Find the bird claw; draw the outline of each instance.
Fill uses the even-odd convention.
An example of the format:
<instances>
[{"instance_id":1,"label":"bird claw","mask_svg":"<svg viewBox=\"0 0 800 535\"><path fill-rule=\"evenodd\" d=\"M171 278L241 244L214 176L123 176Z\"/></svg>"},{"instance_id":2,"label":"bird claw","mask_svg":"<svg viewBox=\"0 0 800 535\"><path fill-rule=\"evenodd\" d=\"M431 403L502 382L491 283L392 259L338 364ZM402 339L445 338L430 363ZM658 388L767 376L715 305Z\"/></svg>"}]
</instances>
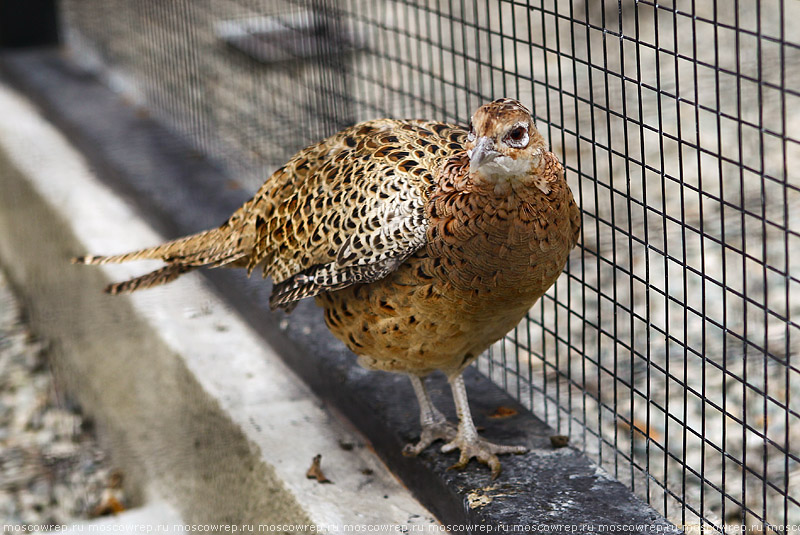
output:
<instances>
[{"instance_id":1,"label":"bird claw","mask_svg":"<svg viewBox=\"0 0 800 535\"><path fill-rule=\"evenodd\" d=\"M496 444L479 437L472 440L468 440L459 435L456 438L441 447L442 453L448 453L458 449L460 450L460 456L458 461L447 469L462 469L466 467L471 459L474 458L480 462L488 465L491 470L492 480L496 479L500 475L502 468L497 455L504 454L523 454L529 450L523 446L513 446Z\"/></svg>"},{"instance_id":2,"label":"bird claw","mask_svg":"<svg viewBox=\"0 0 800 535\"><path fill-rule=\"evenodd\" d=\"M422 451L435 441L439 440L450 441L454 440L457 435L456 427L452 424L446 421L442 421L433 423L423 426L420 439L416 444L410 443L405 446L402 452L404 456L410 457L419 455Z\"/></svg>"}]
</instances>

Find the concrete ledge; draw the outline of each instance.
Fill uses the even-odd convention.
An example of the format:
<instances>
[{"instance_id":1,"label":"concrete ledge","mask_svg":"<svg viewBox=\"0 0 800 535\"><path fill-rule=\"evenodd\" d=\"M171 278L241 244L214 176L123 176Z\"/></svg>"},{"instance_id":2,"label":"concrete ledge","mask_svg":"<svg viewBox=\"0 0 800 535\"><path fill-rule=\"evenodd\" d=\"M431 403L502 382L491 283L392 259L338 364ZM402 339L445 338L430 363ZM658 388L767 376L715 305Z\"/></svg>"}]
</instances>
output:
<instances>
[{"instance_id":1,"label":"concrete ledge","mask_svg":"<svg viewBox=\"0 0 800 535\"><path fill-rule=\"evenodd\" d=\"M352 355L324 328L321 315L311 302L302 302L290 317L267 311L268 282L246 278L242 271L207 271L203 274L224 299L215 301L198 277L137 295L124 305L98 292L103 284L99 271L63 264L69 256L86 252L115 252L160 241L147 229L150 225L169 238L217 225L250 194L225 188L230 177L201 158L187 156L193 152L169 133L98 83L93 75L64 60L56 50L8 55L0 59L0 68L11 82L40 104L44 114L59 126L98 171L115 208L92 217L94 223L78 233L76 220L102 208L96 201L69 208L52 208L88 195L80 189L59 193L44 212L52 223L43 225L16 201L3 201L0 211L0 256L17 265L11 277L37 297L31 303L46 321L52 309L68 316L56 334L81 351L99 352L86 333L98 329L110 337L111 351L97 355L71 384L80 386L87 374L100 376L99 388L117 377L102 367L121 361L125 383L132 383L155 414L176 397L187 399L161 429L143 423L114 421L139 397L127 398L113 410L101 393L80 393L89 402L94 402L113 426L142 433L157 445L135 445L143 463L154 463L148 457L170 448L183 409L192 415L185 444L211 442L208 448L179 448L166 464L167 480L177 476L184 490L201 480L197 500L220 511L249 511L250 515L264 514L266 496L291 496L284 509L308 518L327 501L340 502L343 483L361 484L336 473L352 457L332 438L321 453L334 485L292 487L277 461L270 462L273 451L281 452L264 414L286 419L302 404L291 393L306 388L301 384L249 377L246 372L272 373L262 359L273 358L264 345L266 339L285 363L330 407L357 425L370 445L434 515L447 525L476 525L543 530L568 526L583 533L608 528L670 533L678 531L575 449L551 447L552 430L477 372L465 375L476 422L492 440L528 444L530 453L503 459L504 473L493 483L484 467L473 464L461 472L447 471L457 454L444 455L431 447L414 460L400 456L402 445L418 436L417 409L411 389L405 377L359 369ZM372 515L383 523L418 514L412 521L430 522L425 511L411 513L408 504L389 512L374 509L399 493L366 486L356 491ZM43 205L65 164L56 160L46 179L35 189L22 177L12 185L21 202ZM431 386L434 401L453 417L452 403L444 380L438 377ZM255 333L232 325L231 306L260 335L243 344L238 333ZM487 417L501 404L519 411L512 419L494 420ZM183 314L180 325L152 338L152 328ZM140 264L105 273L116 280L145 270ZM237 341L223 343L217 352L203 354L201 350L234 331ZM173 463L201 470L203 476L174 475ZM321 417L303 433L321 434L316 425L335 425L329 416ZM219 482L207 480L230 463L232 477ZM25 235L8 239L8 229L24 220ZM301 452L303 471L310 460L302 443L291 453ZM117 228L123 235L104 238L105 225ZM365 440L349 434L345 444L365 444ZM174 356L182 351L200 351L201 355ZM225 501L250 500L240 508ZM221 503L203 493L216 490ZM327 415L315 401L308 408ZM35 289L40 279L47 282L44 290ZM140 359L140 371L129 361ZM358 445L353 451L366 456Z\"/></svg>"}]
</instances>

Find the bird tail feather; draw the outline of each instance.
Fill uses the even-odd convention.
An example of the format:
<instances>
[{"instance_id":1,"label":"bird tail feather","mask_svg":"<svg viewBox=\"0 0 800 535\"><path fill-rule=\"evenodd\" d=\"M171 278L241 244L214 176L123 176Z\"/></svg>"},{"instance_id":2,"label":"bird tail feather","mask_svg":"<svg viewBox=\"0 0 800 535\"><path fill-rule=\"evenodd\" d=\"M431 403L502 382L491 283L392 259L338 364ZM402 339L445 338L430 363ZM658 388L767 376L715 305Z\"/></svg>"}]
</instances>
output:
<instances>
[{"instance_id":1,"label":"bird tail feather","mask_svg":"<svg viewBox=\"0 0 800 535\"><path fill-rule=\"evenodd\" d=\"M241 261L246 255L240 240L233 240L229 228L224 226L220 228L209 230L152 247L117 255L100 256L90 255L72 258L72 263L99 265L149 259L164 260L168 265L144 275L123 282L111 284L104 290L111 294L127 293L171 282L181 275L201 266L220 267Z\"/></svg>"},{"instance_id":2,"label":"bird tail feather","mask_svg":"<svg viewBox=\"0 0 800 535\"><path fill-rule=\"evenodd\" d=\"M218 229L214 229L178 239L156 246L116 255L107 255L103 256L89 255L72 258L72 263L99 265L115 263L122 263L130 261L152 259L164 260L168 262L179 261L198 250L198 245L205 244Z\"/></svg>"},{"instance_id":3,"label":"bird tail feather","mask_svg":"<svg viewBox=\"0 0 800 535\"><path fill-rule=\"evenodd\" d=\"M170 264L159 269L141 276L123 282L110 284L105 288L105 292L114 295L132 292L136 290L149 288L171 282L183 274L194 269L194 267L180 264Z\"/></svg>"}]
</instances>

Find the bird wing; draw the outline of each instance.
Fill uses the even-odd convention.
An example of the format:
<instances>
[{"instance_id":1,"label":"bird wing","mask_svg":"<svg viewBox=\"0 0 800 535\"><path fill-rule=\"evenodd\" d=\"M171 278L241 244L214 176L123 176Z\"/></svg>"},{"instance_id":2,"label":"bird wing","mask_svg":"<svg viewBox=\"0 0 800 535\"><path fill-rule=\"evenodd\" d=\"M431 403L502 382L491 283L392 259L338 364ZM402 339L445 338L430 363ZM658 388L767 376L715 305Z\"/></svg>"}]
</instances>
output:
<instances>
[{"instance_id":1,"label":"bird wing","mask_svg":"<svg viewBox=\"0 0 800 535\"><path fill-rule=\"evenodd\" d=\"M226 224L238 229L242 247L251 252L246 259L247 270L260 268L275 281L270 303L272 307L290 307L298 299L385 277L425 243L428 224L425 214L425 206L443 161L463 149L467 131L461 127L442 123L383 119L358 124L300 152L264 184L255 197L241 208Z\"/></svg>"}]
</instances>

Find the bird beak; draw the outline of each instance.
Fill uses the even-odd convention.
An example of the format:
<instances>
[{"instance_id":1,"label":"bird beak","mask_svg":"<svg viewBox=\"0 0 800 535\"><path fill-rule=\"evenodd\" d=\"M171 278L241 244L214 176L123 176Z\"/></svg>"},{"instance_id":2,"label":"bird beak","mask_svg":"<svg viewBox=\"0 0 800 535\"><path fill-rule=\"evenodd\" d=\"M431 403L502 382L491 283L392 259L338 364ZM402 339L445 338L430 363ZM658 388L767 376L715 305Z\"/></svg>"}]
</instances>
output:
<instances>
[{"instance_id":1,"label":"bird beak","mask_svg":"<svg viewBox=\"0 0 800 535\"><path fill-rule=\"evenodd\" d=\"M494 148L494 143L492 139L484 136L477 140L472 150L468 151L468 156L470 159L470 171L474 172L483 165L490 162L496 158L499 154Z\"/></svg>"}]
</instances>

